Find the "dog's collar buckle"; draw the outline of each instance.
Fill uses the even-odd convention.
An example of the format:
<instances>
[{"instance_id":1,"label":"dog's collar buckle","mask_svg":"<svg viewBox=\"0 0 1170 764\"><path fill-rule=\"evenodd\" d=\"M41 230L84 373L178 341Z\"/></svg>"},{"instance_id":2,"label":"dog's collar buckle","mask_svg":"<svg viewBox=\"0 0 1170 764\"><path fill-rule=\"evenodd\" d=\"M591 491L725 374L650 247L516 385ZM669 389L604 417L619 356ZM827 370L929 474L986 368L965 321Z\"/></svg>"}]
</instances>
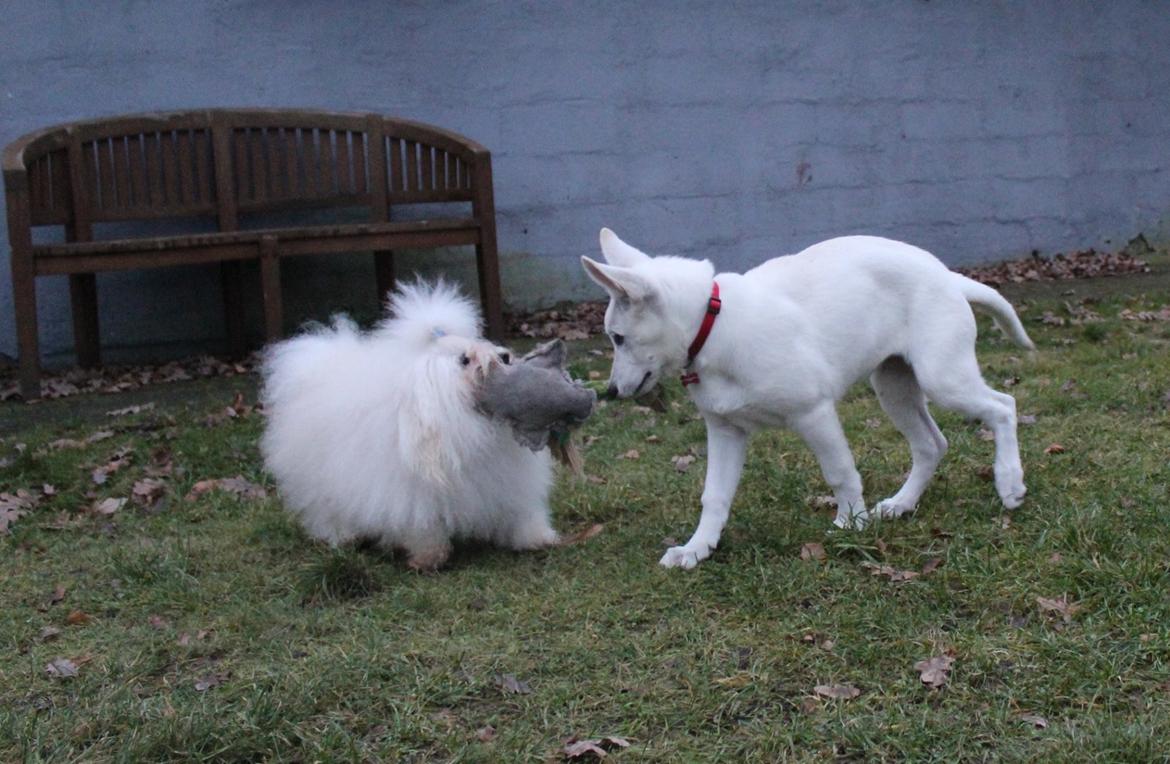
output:
<instances>
[{"instance_id":1,"label":"dog's collar buckle","mask_svg":"<svg viewBox=\"0 0 1170 764\"><path fill-rule=\"evenodd\" d=\"M688 354L686 368L690 368L695 358L704 345L717 317L721 310L721 303L719 286L717 282L713 282L711 295L708 301L706 312L698 332L688 350ZM694 371L682 373L680 380L684 387L700 382L698 373Z\"/></svg>"}]
</instances>

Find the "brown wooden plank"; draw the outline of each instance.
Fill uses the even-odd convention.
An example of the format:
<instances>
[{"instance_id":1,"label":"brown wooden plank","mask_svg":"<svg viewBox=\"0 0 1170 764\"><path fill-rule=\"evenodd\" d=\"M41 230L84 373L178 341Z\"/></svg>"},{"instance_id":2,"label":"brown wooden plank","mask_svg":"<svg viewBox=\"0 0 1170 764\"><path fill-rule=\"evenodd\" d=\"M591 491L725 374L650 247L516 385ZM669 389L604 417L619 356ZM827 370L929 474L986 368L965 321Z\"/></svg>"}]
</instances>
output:
<instances>
[{"instance_id":1,"label":"brown wooden plank","mask_svg":"<svg viewBox=\"0 0 1170 764\"><path fill-rule=\"evenodd\" d=\"M418 163L419 143L412 141L405 141L404 145L406 157L406 173L404 190L409 191L420 191Z\"/></svg>"},{"instance_id":2,"label":"brown wooden plank","mask_svg":"<svg viewBox=\"0 0 1170 764\"><path fill-rule=\"evenodd\" d=\"M72 206L73 212L71 230L74 237L69 240L86 241L92 238L92 222L94 214L94 195L97 190L97 180L94 165L94 149L92 143L81 144L75 139L71 144L69 150L70 176L70 184L73 191Z\"/></svg>"},{"instance_id":3,"label":"brown wooden plank","mask_svg":"<svg viewBox=\"0 0 1170 764\"><path fill-rule=\"evenodd\" d=\"M109 138L94 142L94 147L99 186L100 209L114 209L118 208L112 157L112 142Z\"/></svg>"},{"instance_id":4,"label":"brown wooden plank","mask_svg":"<svg viewBox=\"0 0 1170 764\"><path fill-rule=\"evenodd\" d=\"M303 185L301 179L301 161L297 131L293 129L285 129L284 136L285 153L284 151L286 175L290 196L297 197L301 196Z\"/></svg>"},{"instance_id":5,"label":"brown wooden plank","mask_svg":"<svg viewBox=\"0 0 1170 764\"><path fill-rule=\"evenodd\" d=\"M76 363L83 368L93 368L100 365L100 353L98 311L96 278L93 272L71 274L69 278Z\"/></svg>"},{"instance_id":6,"label":"brown wooden plank","mask_svg":"<svg viewBox=\"0 0 1170 764\"><path fill-rule=\"evenodd\" d=\"M148 133L143 136L144 153L146 162L146 180L149 196L149 203L152 207L159 208L165 207L166 200L163 182L163 175L160 142L160 137L158 133Z\"/></svg>"},{"instance_id":7,"label":"brown wooden plank","mask_svg":"<svg viewBox=\"0 0 1170 764\"><path fill-rule=\"evenodd\" d=\"M368 193L366 164L368 155L367 145L368 141L366 133L358 131L353 133L352 149L353 153L353 185L357 194L362 195Z\"/></svg>"},{"instance_id":8,"label":"brown wooden plank","mask_svg":"<svg viewBox=\"0 0 1170 764\"><path fill-rule=\"evenodd\" d=\"M260 241L260 266L262 298L266 339L270 342L279 339L282 334L283 315L280 278L279 245L275 236L263 236Z\"/></svg>"},{"instance_id":9,"label":"brown wooden plank","mask_svg":"<svg viewBox=\"0 0 1170 764\"><path fill-rule=\"evenodd\" d=\"M133 200L130 187L130 175L126 142L124 138L119 137L112 140L112 149L113 159L111 167L114 177L117 196L117 208L129 208L133 206Z\"/></svg>"},{"instance_id":10,"label":"brown wooden plank","mask_svg":"<svg viewBox=\"0 0 1170 764\"><path fill-rule=\"evenodd\" d=\"M231 146L232 140L232 127L216 116L213 120L212 131L212 159L214 170L216 197L216 210L219 229L223 231L234 231L238 226L237 204L233 174Z\"/></svg>"},{"instance_id":11,"label":"brown wooden plank","mask_svg":"<svg viewBox=\"0 0 1170 764\"><path fill-rule=\"evenodd\" d=\"M141 135L128 136L126 144L128 169L127 173L129 177L132 205L139 207L146 207L152 204L146 179L146 172L145 159L143 155L143 139Z\"/></svg>"},{"instance_id":12,"label":"brown wooden plank","mask_svg":"<svg viewBox=\"0 0 1170 764\"><path fill-rule=\"evenodd\" d=\"M34 161L28 169L29 197L30 211L34 220L38 215L49 213L51 204L48 159L47 156Z\"/></svg>"},{"instance_id":13,"label":"brown wooden plank","mask_svg":"<svg viewBox=\"0 0 1170 764\"><path fill-rule=\"evenodd\" d=\"M389 182L389 190L393 192L404 190L405 184L402 154L402 142L392 137L389 141L389 167L390 171Z\"/></svg>"},{"instance_id":14,"label":"brown wooden plank","mask_svg":"<svg viewBox=\"0 0 1170 764\"><path fill-rule=\"evenodd\" d=\"M247 143L248 139L246 130L234 129L232 131L234 181L237 198L242 202L255 199L252 188L252 181L247 152Z\"/></svg>"},{"instance_id":15,"label":"brown wooden plank","mask_svg":"<svg viewBox=\"0 0 1170 764\"><path fill-rule=\"evenodd\" d=\"M349 194L353 193L351 168L353 163L351 142L353 135L350 131L336 133L337 143L336 148L337 164L337 191L341 194Z\"/></svg>"},{"instance_id":16,"label":"brown wooden plank","mask_svg":"<svg viewBox=\"0 0 1170 764\"><path fill-rule=\"evenodd\" d=\"M178 170L178 197L181 204L188 205L197 202L195 171L195 163L192 145L191 134L189 130L181 130L177 132L175 148L175 159Z\"/></svg>"},{"instance_id":17,"label":"brown wooden plank","mask_svg":"<svg viewBox=\"0 0 1170 764\"><path fill-rule=\"evenodd\" d=\"M176 139L174 133L170 131L160 133L160 144L159 148L163 167L163 191L165 195L165 206L168 208L181 206L176 151Z\"/></svg>"},{"instance_id":18,"label":"brown wooden plank","mask_svg":"<svg viewBox=\"0 0 1170 764\"><path fill-rule=\"evenodd\" d=\"M456 172L457 158L447 152L443 152L444 177L443 188L448 190L457 188L457 181Z\"/></svg>"},{"instance_id":19,"label":"brown wooden plank","mask_svg":"<svg viewBox=\"0 0 1170 764\"><path fill-rule=\"evenodd\" d=\"M214 172L210 161L211 141L210 130L198 130L193 132L194 160L198 199L202 205L215 201L214 187Z\"/></svg>"},{"instance_id":20,"label":"brown wooden plank","mask_svg":"<svg viewBox=\"0 0 1170 764\"><path fill-rule=\"evenodd\" d=\"M335 182L335 175L336 174L334 140L335 135L332 131L322 130L319 133L320 152L319 156L320 178L320 185L319 190L322 196L329 196L334 194L336 189Z\"/></svg>"},{"instance_id":21,"label":"brown wooden plank","mask_svg":"<svg viewBox=\"0 0 1170 764\"><path fill-rule=\"evenodd\" d=\"M283 130L279 128L274 128L268 131L266 143L267 151L267 164L268 180L271 193L271 198L278 199L290 196L287 174L285 168L286 144Z\"/></svg>"},{"instance_id":22,"label":"brown wooden plank","mask_svg":"<svg viewBox=\"0 0 1170 764\"><path fill-rule=\"evenodd\" d=\"M420 189L424 191L429 191L434 190L434 186L433 147L420 144L419 148L420 154Z\"/></svg>"},{"instance_id":23,"label":"brown wooden plank","mask_svg":"<svg viewBox=\"0 0 1170 764\"><path fill-rule=\"evenodd\" d=\"M318 178L319 174L318 153L318 143L319 137L316 130L305 130L300 132L299 151L299 156L302 161L304 172L304 178L303 195L309 197L314 197L318 195Z\"/></svg>"},{"instance_id":24,"label":"brown wooden plank","mask_svg":"<svg viewBox=\"0 0 1170 764\"><path fill-rule=\"evenodd\" d=\"M265 201L271 198L268 182L267 140L264 128L257 128L249 131L250 136L249 145L254 194L254 200Z\"/></svg>"},{"instance_id":25,"label":"brown wooden plank","mask_svg":"<svg viewBox=\"0 0 1170 764\"><path fill-rule=\"evenodd\" d=\"M51 207L56 218L70 210L69 169L65 151L53 151L46 155L50 162L50 175L52 190L52 198Z\"/></svg>"}]
</instances>

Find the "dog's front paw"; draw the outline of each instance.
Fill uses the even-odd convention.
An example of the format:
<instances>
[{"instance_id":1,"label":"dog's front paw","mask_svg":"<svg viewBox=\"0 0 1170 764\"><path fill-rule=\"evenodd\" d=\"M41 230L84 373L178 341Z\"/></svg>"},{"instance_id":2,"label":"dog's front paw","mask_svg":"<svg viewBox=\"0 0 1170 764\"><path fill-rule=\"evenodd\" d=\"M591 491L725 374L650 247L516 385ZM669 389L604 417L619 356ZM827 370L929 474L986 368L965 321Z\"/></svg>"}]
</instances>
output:
<instances>
[{"instance_id":1,"label":"dog's front paw","mask_svg":"<svg viewBox=\"0 0 1170 764\"><path fill-rule=\"evenodd\" d=\"M676 546L668 549L658 563L662 566L668 568L694 569L701 560L708 558L710 552L709 547L702 552L690 548L686 546Z\"/></svg>"},{"instance_id":2,"label":"dog's front paw","mask_svg":"<svg viewBox=\"0 0 1170 764\"><path fill-rule=\"evenodd\" d=\"M838 513L834 520L833 525L838 528L848 530L862 530L867 526L872 518L869 512Z\"/></svg>"},{"instance_id":3,"label":"dog's front paw","mask_svg":"<svg viewBox=\"0 0 1170 764\"><path fill-rule=\"evenodd\" d=\"M896 518L906 514L912 513L917 507L901 505L895 502L893 498L889 498L881 501L876 504L873 511L879 516L883 518Z\"/></svg>"}]
</instances>

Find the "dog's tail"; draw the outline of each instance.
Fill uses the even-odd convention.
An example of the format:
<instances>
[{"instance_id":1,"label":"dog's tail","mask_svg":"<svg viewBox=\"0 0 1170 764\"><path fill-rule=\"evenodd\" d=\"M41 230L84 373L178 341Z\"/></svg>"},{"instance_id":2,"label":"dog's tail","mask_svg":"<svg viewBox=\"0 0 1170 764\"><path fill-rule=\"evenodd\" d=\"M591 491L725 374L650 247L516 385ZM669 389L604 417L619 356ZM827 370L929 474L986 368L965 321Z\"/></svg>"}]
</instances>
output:
<instances>
[{"instance_id":1,"label":"dog's tail","mask_svg":"<svg viewBox=\"0 0 1170 764\"><path fill-rule=\"evenodd\" d=\"M1034 344L1028 336L1019 318L1011 304L994 289L960 274L953 274L961 292L968 302L989 312L1001 330L1017 344L1029 350L1035 350Z\"/></svg>"},{"instance_id":2,"label":"dog's tail","mask_svg":"<svg viewBox=\"0 0 1170 764\"><path fill-rule=\"evenodd\" d=\"M475 339L482 336L482 322L477 307L454 286L440 279L432 284L420 279L414 282L402 285L388 296L389 316L379 323L377 331L411 345L424 345L439 337L446 335Z\"/></svg>"}]
</instances>

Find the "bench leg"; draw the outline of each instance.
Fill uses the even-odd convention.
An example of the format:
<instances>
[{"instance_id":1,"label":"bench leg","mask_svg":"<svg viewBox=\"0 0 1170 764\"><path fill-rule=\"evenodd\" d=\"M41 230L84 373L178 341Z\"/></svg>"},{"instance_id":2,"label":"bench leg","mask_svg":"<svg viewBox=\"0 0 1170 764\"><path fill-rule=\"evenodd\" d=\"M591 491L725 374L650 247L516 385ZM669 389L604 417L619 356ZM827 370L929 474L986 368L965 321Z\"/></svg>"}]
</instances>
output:
<instances>
[{"instance_id":1,"label":"bench leg","mask_svg":"<svg viewBox=\"0 0 1170 764\"><path fill-rule=\"evenodd\" d=\"M224 304L224 317L229 353L233 358L241 358L245 353L245 344L243 309L242 266L240 261L229 260L221 262L220 266L222 289Z\"/></svg>"},{"instance_id":2,"label":"bench leg","mask_svg":"<svg viewBox=\"0 0 1170 764\"><path fill-rule=\"evenodd\" d=\"M39 398L41 394L35 277L30 269L19 268L14 261L13 268L13 279L15 318L17 334L19 362L19 380L22 397L27 401Z\"/></svg>"},{"instance_id":3,"label":"bench leg","mask_svg":"<svg viewBox=\"0 0 1170 764\"><path fill-rule=\"evenodd\" d=\"M393 251L387 250L385 251L376 251L374 255L376 284L380 308L385 306L390 292L395 288L395 267Z\"/></svg>"},{"instance_id":4,"label":"bench leg","mask_svg":"<svg viewBox=\"0 0 1170 764\"><path fill-rule=\"evenodd\" d=\"M502 342L504 338L504 327L498 257L495 238L491 236L484 239L489 239L476 246L477 265L479 288L486 325L488 338L496 342Z\"/></svg>"},{"instance_id":5,"label":"bench leg","mask_svg":"<svg viewBox=\"0 0 1170 764\"><path fill-rule=\"evenodd\" d=\"M82 273L69 275L70 291L75 352L78 365L83 368L94 368L101 365L96 277L94 273Z\"/></svg>"},{"instance_id":6,"label":"bench leg","mask_svg":"<svg viewBox=\"0 0 1170 764\"><path fill-rule=\"evenodd\" d=\"M278 340L282 335L283 314L282 310L280 280L280 267L277 240L272 237L262 237L260 245L260 270L266 341L271 342Z\"/></svg>"}]
</instances>

